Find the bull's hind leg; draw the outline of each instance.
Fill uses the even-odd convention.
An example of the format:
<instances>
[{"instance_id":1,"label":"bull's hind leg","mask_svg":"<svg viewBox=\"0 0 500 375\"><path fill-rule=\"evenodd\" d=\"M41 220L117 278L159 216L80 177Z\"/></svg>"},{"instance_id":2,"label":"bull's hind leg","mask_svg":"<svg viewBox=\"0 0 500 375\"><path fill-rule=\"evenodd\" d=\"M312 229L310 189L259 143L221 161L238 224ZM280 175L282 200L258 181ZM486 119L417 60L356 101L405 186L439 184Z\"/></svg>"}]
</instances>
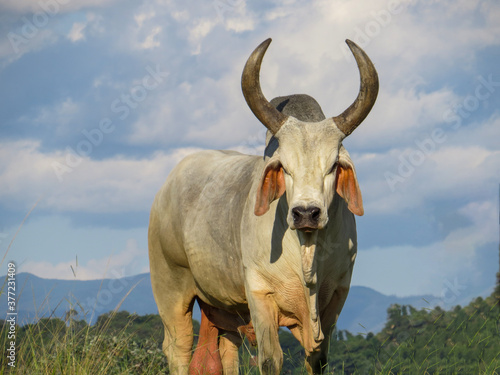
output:
<instances>
[{"instance_id":1,"label":"bull's hind leg","mask_svg":"<svg viewBox=\"0 0 500 375\"><path fill-rule=\"evenodd\" d=\"M157 237L151 235L151 227L150 229L149 247L151 276L153 292L164 327L164 334L163 351L167 358L170 374L175 375L187 375L190 361L193 341L192 311L195 294L195 282L189 269L169 264L163 253Z\"/></svg>"},{"instance_id":2,"label":"bull's hind leg","mask_svg":"<svg viewBox=\"0 0 500 375\"><path fill-rule=\"evenodd\" d=\"M191 359L193 339L192 311L194 300L194 282L191 286L192 278L188 270L184 269L184 273L189 273L189 275L182 275L182 272L176 272L169 275L174 277L176 283L168 282L167 280L163 283L162 292L158 292L158 285L156 288L155 296L164 328L164 334L163 351L167 358L170 374L181 375L188 374L188 367Z\"/></svg>"},{"instance_id":3,"label":"bull's hind leg","mask_svg":"<svg viewBox=\"0 0 500 375\"><path fill-rule=\"evenodd\" d=\"M221 332L222 334L219 340L219 347L221 359L223 367L223 375L237 375L239 371L239 359L238 350L241 345L242 341L240 334L235 332L222 330Z\"/></svg>"}]
</instances>

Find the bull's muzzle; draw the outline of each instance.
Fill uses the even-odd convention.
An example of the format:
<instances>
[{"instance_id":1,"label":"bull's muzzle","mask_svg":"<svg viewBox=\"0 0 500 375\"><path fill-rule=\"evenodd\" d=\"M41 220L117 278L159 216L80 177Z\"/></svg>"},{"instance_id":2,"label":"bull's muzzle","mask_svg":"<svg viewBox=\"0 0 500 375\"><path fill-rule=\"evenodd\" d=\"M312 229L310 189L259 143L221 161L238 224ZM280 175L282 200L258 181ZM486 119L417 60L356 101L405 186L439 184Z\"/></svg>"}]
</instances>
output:
<instances>
[{"instance_id":1,"label":"bull's muzzle","mask_svg":"<svg viewBox=\"0 0 500 375\"><path fill-rule=\"evenodd\" d=\"M315 206L311 206L305 207L297 206L299 207L294 207L291 211L294 225L295 229L307 232L313 231L319 229L321 229L322 225L320 225L321 219L321 208Z\"/></svg>"}]
</instances>

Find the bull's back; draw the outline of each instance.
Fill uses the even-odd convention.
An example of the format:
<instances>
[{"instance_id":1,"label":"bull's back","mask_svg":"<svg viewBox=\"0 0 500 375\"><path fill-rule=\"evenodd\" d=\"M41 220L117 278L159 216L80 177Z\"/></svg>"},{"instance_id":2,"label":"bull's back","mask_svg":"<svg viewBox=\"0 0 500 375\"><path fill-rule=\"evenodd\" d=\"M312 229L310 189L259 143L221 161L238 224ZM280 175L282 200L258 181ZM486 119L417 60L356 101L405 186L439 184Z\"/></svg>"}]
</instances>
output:
<instances>
[{"instance_id":1,"label":"bull's back","mask_svg":"<svg viewBox=\"0 0 500 375\"><path fill-rule=\"evenodd\" d=\"M240 226L254 181L259 178L261 157L250 156L231 151L203 151L187 157L172 171L156 198L153 207L157 214L158 228L163 255L167 261L177 266L189 268L199 289L198 294L206 302L216 306L227 308L246 303L245 297L241 251Z\"/></svg>"}]
</instances>

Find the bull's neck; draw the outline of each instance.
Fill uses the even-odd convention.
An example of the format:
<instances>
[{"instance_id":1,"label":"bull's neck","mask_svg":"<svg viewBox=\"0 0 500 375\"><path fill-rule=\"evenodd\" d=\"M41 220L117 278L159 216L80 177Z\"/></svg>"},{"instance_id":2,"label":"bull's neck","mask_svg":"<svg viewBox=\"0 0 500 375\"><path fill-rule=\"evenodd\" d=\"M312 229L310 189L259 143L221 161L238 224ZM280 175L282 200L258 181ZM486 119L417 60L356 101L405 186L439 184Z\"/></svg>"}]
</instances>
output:
<instances>
[{"instance_id":1,"label":"bull's neck","mask_svg":"<svg viewBox=\"0 0 500 375\"><path fill-rule=\"evenodd\" d=\"M301 245L301 249L302 269L305 285L310 288L315 286L317 282L317 270L315 253L316 251L316 245L318 234L317 230L310 233L298 232L299 240Z\"/></svg>"},{"instance_id":2,"label":"bull's neck","mask_svg":"<svg viewBox=\"0 0 500 375\"><path fill-rule=\"evenodd\" d=\"M302 270L304 281L304 289L306 300L308 301L310 316L310 321L313 337L318 344L320 342L325 338L321 329L321 324L319 315L318 294L319 287L318 285L317 264L316 247L318 235L318 230L310 233L298 232L298 235L301 247Z\"/></svg>"}]
</instances>

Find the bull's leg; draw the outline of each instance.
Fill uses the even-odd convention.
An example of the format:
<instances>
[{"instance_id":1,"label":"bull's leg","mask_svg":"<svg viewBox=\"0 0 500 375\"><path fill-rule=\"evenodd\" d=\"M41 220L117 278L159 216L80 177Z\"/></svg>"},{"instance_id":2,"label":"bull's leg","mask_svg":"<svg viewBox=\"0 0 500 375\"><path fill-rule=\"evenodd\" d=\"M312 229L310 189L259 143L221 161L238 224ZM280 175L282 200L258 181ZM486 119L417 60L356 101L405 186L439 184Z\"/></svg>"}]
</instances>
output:
<instances>
[{"instance_id":1,"label":"bull's leg","mask_svg":"<svg viewBox=\"0 0 500 375\"><path fill-rule=\"evenodd\" d=\"M157 236L150 236L149 243L151 277L153 292L164 327L164 334L163 351L167 358L170 374L175 375L187 375L188 367L190 361L193 341L192 310L195 293L195 285L193 277L189 269L169 264L163 253Z\"/></svg>"},{"instance_id":2,"label":"bull's leg","mask_svg":"<svg viewBox=\"0 0 500 375\"><path fill-rule=\"evenodd\" d=\"M305 366L308 374L321 374L326 373L326 367L328 363L327 359L329 347L330 342L331 330L327 330L327 332L324 332L324 341L322 342L318 351L311 353L306 353L306 364Z\"/></svg>"},{"instance_id":3,"label":"bull's leg","mask_svg":"<svg viewBox=\"0 0 500 375\"><path fill-rule=\"evenodd\" d=\"M219 330L206 316L211 314L206 310L212 308L205 304L200 304L201 308L201 319L199 336L197 345L192 358L189 368L189 375L222 375L222 364L219 351Z\"/></svg>"},{"instance_id":4,"label":"bull's leg","mask_svg":"<svg viewBox=\"0 0 500 375\"><path fill-rule=\"evenodd\" d=\"M306 368L309 374L322 374L327 371L326 367L328 363L328 355L331 333L346 300L349 289L340 287L333 294L332 298L326 308L321 315L322 328L324 335L324 340L320 346L320 350L313 353L306 353Z\"/></svg>"},{"instance_id":5,"label":"bull's leg","mask_svg":"<svg viewBox=\"0 0 500 375\"><path fill-rule=\"evenodd\" d=\"M165 288L165 295L159 296L155 294L160 315L164 325L164 334L163 351L167 358L170 374L179 375L183 375L188 374L188 367L191 359L193 340L192 309L194 294L195 293L181 290L173 290L170 288ZM168 283L164 286L173 285L177 284Z\"/></svg>"},{"instance_id":6,"label":"bull's leg","mask_svg":"<svg viewBox=\"0 0 500 375\"><path fill-rule=\"evenodd\" d=\"M219 343L220 355L222 363L224 375L237 375L239 371L239 360L238 349L242 343L242 339L239 333L229 331L221 331L222 335L220 336Z\"/></svg>"},{"instance_id":7,"label":"bull's leg","mask_svg":"<svg viewBox=\"0 0 500 375\"><path fill-rule=\"evenodd\" d=\"M254 292L250 292L248 298L249 305L252 321L255 331L257 341L259 366L262 375L270 375L279 374L281 370L283 359L283 355L278 336L278 310L276 305L269 294Z\"/></svg>"},{"instance_id":8,"label":"bull's leg","mask_svg":"<svg viewBox=\"0 0 500 375\"><path fill-rule=\"evenodd\" d=\"M190 364L193 339L192 312L190 307L190 303L179 296L177 302L170 304L166 302L164 307L162 303L158 303L159 309L159 313L162 319L164 326L164 334L163 351L167 358L170 374L180 375L184 375L188 373L188 365ZM172 301L172 296L170 296L169 301Z\"/></svg>"}]
</instances>

